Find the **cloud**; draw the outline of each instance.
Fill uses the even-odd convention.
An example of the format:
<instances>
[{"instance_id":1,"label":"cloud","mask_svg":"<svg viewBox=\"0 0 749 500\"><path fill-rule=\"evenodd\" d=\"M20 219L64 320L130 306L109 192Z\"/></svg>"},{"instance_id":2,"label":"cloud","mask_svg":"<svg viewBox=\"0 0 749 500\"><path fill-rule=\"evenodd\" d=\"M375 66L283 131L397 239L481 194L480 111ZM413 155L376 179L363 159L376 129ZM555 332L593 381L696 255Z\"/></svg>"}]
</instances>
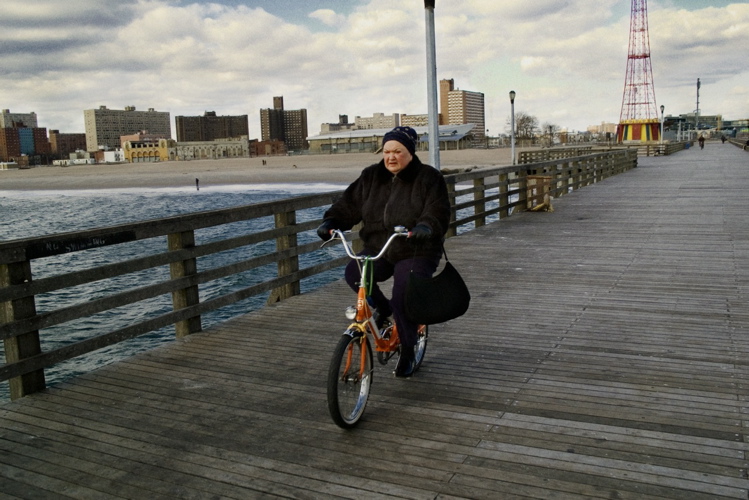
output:
<instances>
[{"instance_id":1,"label":"cloud","mask_svg":"<svg viewBox=\"0 0 749 500\"><path fill-rule=\"evenodd\" d=\"M128 23L131 18L132 9L138 5L137 0L66 0L63 5L58 0L36 0L32 2L15 0L4 0L0 20L0 28L13 30L17 29L19 33L29 29L53 29L67 25L108 27L112 28Z\"/></svg>"},{"instance_id":2,"label":"cloud","mask_svg":"<svg viewBox=\"0 0 749 500\"><path fill-rule=\"evenodd\" d=\"M259 109L272 106L272 96L282 95L288 109L308 108L309 132L314 135L322 122L337 121L339 114L367 116L375 112L419 114L427 111L424 5L400 0L369 0L344 15L333 8L316 9L308 18L327 27L322 30L285 20L247 2L228 4L166 0L96 0L40 1L2 0L0 20L4 41L0 46L0 85L3 89L3 108L37 112L41 125L70 132L83 131L82 110L104 105L118 109L130 104L142 109L150 107L176 115L195 115L211 109L220 114L249 114L251 136L259 137ZM459 88L486 94L487 129L504 132L509 111L508 90L517 91L516 108L563 127L583 129L590 124L618 120L627 58L629 18L621 15L623 0L546 0L509 4L492 0L465 0L461 2L438 2L435 10L438 78L453 78ZM691 10L666 5L650 10L649 23L656 97L675 113L693 111L695 78L702 77L705 113L723 113L727 119L749 117L743 48L749 43L749 5L737 2L726 7Z\"/></svg>"},{"instance_id":3,"label":"cloud","mask_svg":"<svg viewBox=\"0 0 749 500\"><path fill-rule=\"evenodd\" d=\"M346 18L344 15L338 14L334 11L330 9L319 9L309 14L309 18L315 19L330 27L337 27L342 25L346 22Z\"/></svg>"}]
</instances>

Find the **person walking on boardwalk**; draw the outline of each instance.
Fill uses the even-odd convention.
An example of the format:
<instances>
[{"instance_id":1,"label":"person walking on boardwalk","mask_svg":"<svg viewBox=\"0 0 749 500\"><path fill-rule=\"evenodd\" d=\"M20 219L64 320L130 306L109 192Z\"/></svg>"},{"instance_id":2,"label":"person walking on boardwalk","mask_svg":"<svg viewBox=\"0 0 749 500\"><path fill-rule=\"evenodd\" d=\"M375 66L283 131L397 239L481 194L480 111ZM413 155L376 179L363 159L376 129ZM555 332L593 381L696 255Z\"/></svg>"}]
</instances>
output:
<instances>
[{"instance_id":1,"label":"person walking on boardwalk","mask_svg":"<svg viewBox=\"0 0 749 500\"><path fill-rule=\"evenodd\" d=\"M373 255L378 253L396 226L403 226L410 229L412 237L394 240L383 259L374 262L374 282L379 283L393 277L392 298L388 300L376 283L371 293L375 308L375 318L380 328L391 314L397 326L401 343L401 352L395 372L397 377L410 377L414 370L414 347L416 343L418 326L407 319L405 313L405 294L409 273L430 278L437 268L442 254L442 242L448 228L450 213L450 205L445 181L440 171L421 162L415 152L418 135L411 127L396 127L383 136L383 160L364 169L358 178L345 191L342 197L325 212L323 223L316 229L320 239L328 240L332 229L348 230L360 222L364 223L358 234L365 245L362 254ZM351 288L357 292L359 275L356 261L352 260L346 267L345 278Z\"/></svg>"},{"instance_id":2,"label":"person walking on boardwalk","mask_svg":"<svg viewBox=\"0 0 749 500\"><path fill-rule=\"evenodd\" d=\"M704 149L705 140L704 136L700 135L699 139L698 140L700 148L700 149Z\"/></svg>"}]
</instances>

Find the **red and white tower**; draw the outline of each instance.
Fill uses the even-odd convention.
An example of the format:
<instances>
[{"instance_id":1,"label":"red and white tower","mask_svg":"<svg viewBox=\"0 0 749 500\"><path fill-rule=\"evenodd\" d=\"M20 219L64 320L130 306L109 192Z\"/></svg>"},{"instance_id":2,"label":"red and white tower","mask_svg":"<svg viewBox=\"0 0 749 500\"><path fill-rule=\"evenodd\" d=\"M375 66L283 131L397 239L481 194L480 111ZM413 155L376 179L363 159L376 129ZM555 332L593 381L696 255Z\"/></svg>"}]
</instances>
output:
<instances>
[{"instance_id":1,"label":"red and white tower","mask_svg":"<svg viewBox=\"0 0 749 500\"><path fill-rule=\"evenodd\" d=\"M621 111L617 135L618 142L640 142L655 141L660 138L659 120L657 111L650 55L650 46L648 29L647 0L632 0L628 57Z\"/></svg>"}]
</instances>

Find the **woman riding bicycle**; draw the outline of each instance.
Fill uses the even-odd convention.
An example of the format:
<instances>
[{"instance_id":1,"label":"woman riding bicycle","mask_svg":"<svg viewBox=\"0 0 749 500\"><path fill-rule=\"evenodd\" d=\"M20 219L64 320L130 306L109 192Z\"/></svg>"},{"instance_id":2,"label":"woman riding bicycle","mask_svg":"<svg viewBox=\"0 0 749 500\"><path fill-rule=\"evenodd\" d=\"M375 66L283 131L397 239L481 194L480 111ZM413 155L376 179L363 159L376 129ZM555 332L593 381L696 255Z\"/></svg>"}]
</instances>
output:
<instances>
[{"instance_id":1,"label":"woman riding bicycle","mask_svg":"<svg viewBox=\"0 0 749 500\"><path fill-rule=\"evenodd\" d=\"M352 183L324 215L324 219L317 231L322 240L328 240L332 229L348 230L360 222L364 223L359 233L364 245L363 255L374 255L379 252L396 226L404 226L411 229L411 238L400 238L394 241L383 258L374 262L373 280L378 283L393 277L392 299L388 300L376 284L371 293L376 310L375 315L379 328L392 314L398 328L401 344L401 352L395 372L397 377L410 377L414 370L414 348L417 338L417 325L407 319L405 313L405 294L409 273L414 272L417 276L430 277L438 267L442 252L442 241L449 225L450 207L446 184L441 172L421 162L415 153L418 136L411 127L396 127L383 137L383 160L364 169L357 180ZM360 276L357 262L352 260L347 266L345 276L347 283L356 292Z\"/></svg>"}]
</instances>

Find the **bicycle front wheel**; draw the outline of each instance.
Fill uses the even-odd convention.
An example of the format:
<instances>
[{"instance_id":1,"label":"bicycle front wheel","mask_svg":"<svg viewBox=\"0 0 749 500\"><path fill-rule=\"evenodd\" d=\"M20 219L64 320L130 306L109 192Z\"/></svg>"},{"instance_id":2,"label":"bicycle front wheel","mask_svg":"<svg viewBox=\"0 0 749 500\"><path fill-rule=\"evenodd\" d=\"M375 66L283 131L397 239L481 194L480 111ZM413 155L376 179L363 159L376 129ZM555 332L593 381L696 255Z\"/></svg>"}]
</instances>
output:
<instances>
[{"instance_id":1,"label":"bicycle front wheel","mask_svg":"<svg viewBox=\"0 0 749 500\"><path fill-rule=\"evenodd\" d=\"M373 372L373 361L371 347L366 335L359 332L355 333L347 332L342 336L337 345L329 367L327 386L328 409L333 420L339 427L346 429L351 428L357 424L363 413L369 396Z\"/></svg>"}]
</instances>

